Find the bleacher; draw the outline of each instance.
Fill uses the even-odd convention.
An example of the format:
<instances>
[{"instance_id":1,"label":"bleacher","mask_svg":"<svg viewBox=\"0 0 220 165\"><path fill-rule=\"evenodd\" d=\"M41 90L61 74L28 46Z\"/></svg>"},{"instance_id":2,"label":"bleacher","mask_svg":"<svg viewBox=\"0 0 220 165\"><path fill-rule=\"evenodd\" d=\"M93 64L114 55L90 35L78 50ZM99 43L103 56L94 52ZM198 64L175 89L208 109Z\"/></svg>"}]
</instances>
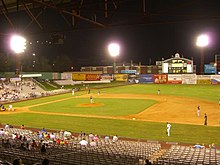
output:
<instances>
[{"instance_id":1,"label":"bleacher","mask_svg":"<svg viewBox=\"0 0 220 165\"><path fill-rule=\"evenodd\" d=\"M7 161L12 162L13 159L18 157L22 159L24 164L33 164L39 162L46 157L51 160L51 164L106 164L124 165L125 164L137 164L143 163L145 159L150 158L150 156L159 151L161 147L159 143L153 143L119 140L116 143L111 140L107 141L103 138L99 138L97 142L97 146L93 147L89 146L80 146L79 141L83 138L80 136L73 138L68 139L68 144L64 145L55 143L49 139L44 139L44 143L48 145L46 154L41 154L39 150L34 149L25 151L20 150L19 147L23 141L16 139L12 139L12 134L17 134L25 136L29 139L33 139L40 143L40 140L37 134L31 131L14 128L10 128L8 129L4 129L7 133L2 136L1 137L0 159L3 161ZM4 142L6 139L10 139L10 147L4 147ZM56 137L59 138L59 133L56 133ZM85 139L89 141L88 135Z\"/></svg>"},{"instance_id":2,"label":"bleacher","mask_svg":"<svg viewBox=\"0 0 220 165\"><path fill-rule=\"evenodd\" d=\"M169 164L173 164L186 165L191 164L204 165L215 165L220 164L220 151L214 148L197 148L186 146L173 145L161 156L157 158L157 160L153 163L156 164L162 164L160 165Z\"/></svg>"},{"instance_id":3,"label":"bleacher","mask_svg":"<svg viewBox=\"0 0 220 165\"><path fill-rule=\"evenodd\" d=\"M49 158L51 165L84 165L89 164L106 165L110 164L117 165L143 165L146 159L150 160L154 164L162 164L160 165L169 164L207 164L216 165L220 164L220 150L213 148L196 148L188 146L173 145L168 149L162 149L160 142L143 142L137 141L119 140L115 142L112 140L107 140L101 137L97 140L95 147L89 145L87 146L83 146L78 142L84 138L89 142L91 140L88 135L84 136L80 135L73 137L63 138L68 143L59 144L52 140L47 138L39 139L39 133L33 132L29 130L24 129L12 128L3 129L6 133L0 135L0 160L3 162L12 162L16 158L21 158L25 165L33 164L41 162L45 158ZM21 143L31 143L32 140L35 140L39 146L43 143L47 146L47 153L41 153L40 148L33 148L29 150L20 150ZM25 142L19 139L13 138L12 134L16 134L24 136L28 139ZM54 137L62 139L62 138L59 132L56 132ZM5 145L7 138L11 145Z\"/></svg>"}]
</instances>

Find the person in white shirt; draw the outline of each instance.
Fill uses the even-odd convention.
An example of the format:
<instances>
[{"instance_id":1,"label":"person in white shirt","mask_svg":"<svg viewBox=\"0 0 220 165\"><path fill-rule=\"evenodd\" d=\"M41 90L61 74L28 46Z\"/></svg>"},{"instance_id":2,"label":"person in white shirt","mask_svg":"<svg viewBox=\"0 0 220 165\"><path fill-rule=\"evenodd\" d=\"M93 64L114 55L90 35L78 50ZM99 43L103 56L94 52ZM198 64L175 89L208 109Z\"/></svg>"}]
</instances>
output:
<instances>
[{"instance_id":1,"label":"person in white shirt","mask_svg":"<svg viewBox=\"0 0 220 165\"><path fill-rule=\"evenodd\" d=\"M167 135L170 136L171 124L167 122Z\"/></svg>"},{"instance_id":2,"label":"person in white shirt","mask_svg":"<svg viewBox=\"0 0 220 165\"><path fill-rule=\"evenodd\" d=\"M63 136L66 137L71 137L71 132L67 131L64 131Z\"/></svg>"},{"instance_id":3,"label":"person in white shirt","mask_svg":"<svg viewBox=\"0 0 220 165\"><path fill-rule=\"evenodd\" d=\"M13 107L10 103L8 110L9 111L14 111Z\"/></svg>"},{"instance_id":4,"label":"person in white shirt","mask_svg":"<svg viewBox=\"0 0 220 165\"><path fill-rule=\"evenodd\" d=\"M81 145L82 146L87 146L88 144L88 142L84 139L83 139L79 142Z\"/></svg>"},{"instance_id":5,"label":"person in white shirt","mask_svg":"<svg viewBox=\"0 0 220 165\"><path fill-rule=\"evenodd\" d=\"M53 140L55 139L55 136L53 132L50 136L50 139Z\"/></svg>"},{"instance_id":6,"label":"person in white shirt","mask_svg":"<svg viewBox=\"0 0 220 165\"><path fill-rule=\"evenodd\" d=\"M2 128L0 131L0 136L2 136L6 133L5 132Z\"/></svg>"},{"instance_id":7,"label":"person in white shirt","mask_svg":"<svg viewBox=\"0 0 220 165\"><path fill-rule=\"evenodd\" d=\"M8 123L7 125L6 123L5 128L5 129L9 129L10 128Z\"/></svg>"},{"instance_id":8,"label":"person in white shirt","mask_svg":"<svg viewBox=\"0 0 220 165\"><path fill-rule=\"evenodd\" d=\"M118 141L118 136L116 135L114 136L113 137L112 142L114 142Z\"/></svg>"},{"instance_id":9,"label":"person in white shirt","mask_svg":"<svg viewBox=\"0 0 220 165\"><path fill-rule=\"evenodd\" d=\"M15 139L16 138L16 134L14 132L12 135L12 139Z\"/></svg>"},{"instance_id":10,"label":"person in white shirt","mask_svg":"<svg viewBox=\"0 0 220 165\"><path fill-rule=\"evenodd\" d=\"M93 103L93 98L94 97L90 96L90 103L93 104L94 102Z\"/></svg>"}]
</instances>

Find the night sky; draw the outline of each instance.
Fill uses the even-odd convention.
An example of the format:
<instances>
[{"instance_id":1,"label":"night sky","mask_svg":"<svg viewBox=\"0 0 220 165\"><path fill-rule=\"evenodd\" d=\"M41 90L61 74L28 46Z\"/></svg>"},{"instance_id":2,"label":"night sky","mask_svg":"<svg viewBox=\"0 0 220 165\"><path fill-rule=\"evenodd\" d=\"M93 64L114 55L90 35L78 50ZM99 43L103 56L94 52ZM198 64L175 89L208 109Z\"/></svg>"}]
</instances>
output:
<instances>
[{"instance_id":1,"label":"night sky","mask_svg":"<svg viewBox=\"0 0 220 165\"><path fill-rule=\"evenodd\" d=\"M44 56L49 59L53 59L60 54L64 54L70 57L74 65L77 70L80 66L103 65L111 65L112 60L107 51L107 45L113 41L118 42L121 46L121 53L116 62L126 63L132 60L136 63L149 64L155 64L155 61L169 58L177 52L187 58L193 59L198 66L200 62L200 49L195 45L197 36L202 33L209 34L211 42L204 50L205 58L205 63L214 62L214 54L220 54L220 30L219 7L214 2L216 1L210 1L209 5L202 1L204 3L198 3L201 1L196 1L194 5L178 8L178 10L173 10L169 5L173 3L174 1L152 1L150 6L146 8L155 13L154 11L159 11L163 12L163 9L171 8L172 9L168 14L174 15L174 17L165 17L167 13L156 16L152 14L151 19L152 23L143 23L143 17L141 17L141 22L139 16L133 18L134 14L131 13L130 17L126 17L129 15L129 10L133 9L137 13L141 11L141 5L138 3L134 5L132 4L136 1L128 1L131 2L122 7L112 19L112 23L106 28L79 28L73 31L71 29L65 28L66 24L64 20L56 13L49 12L38 19L44 26L46 30L41 31L33 24L26 32L28 41L33 43L29 48L28 52L33 52L40 56ZM64 44L49 44L45 41L50 41L52 33L51 29L60 31L58 33L64 36ZM8 33L12 31L7 31L7 24L1 15L0 20L1 25L6 25L5 27L1 26L0 31ZM17 30L22 29L21 23L26 21L22 17L17 15L12 17L19 22ZM181 13L182 15L184 10L186 16L193 12L194 15L187 19L177 16ZM5 47L0 50L8 51L6 48L5 36L0 35L2 44ZM201 19L195 18L193 16L201 14ZM124 21L128 21L128 23L121 23ZM36 41L40 41L37 45ZM80 21L77 22L80 26ZM207 19L209 18L216 18L214 19ZM83 27L87 26L81 25Z\"/></svg>"}]
</instances>

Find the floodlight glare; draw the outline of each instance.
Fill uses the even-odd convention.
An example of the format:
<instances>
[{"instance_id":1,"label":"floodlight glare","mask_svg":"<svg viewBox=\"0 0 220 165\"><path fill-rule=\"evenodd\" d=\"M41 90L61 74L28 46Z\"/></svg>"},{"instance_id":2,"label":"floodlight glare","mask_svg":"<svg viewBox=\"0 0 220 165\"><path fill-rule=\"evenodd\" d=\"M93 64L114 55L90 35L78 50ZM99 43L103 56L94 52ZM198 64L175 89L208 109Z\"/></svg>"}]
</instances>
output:
<instances>
[{"instance_id":1,"label":"floodlight glare","mask_svg":"<svg viewBox=\"0 0 220 165\"><path fill-rule=\"evenodd\" d=\"M13 51L17 54L24 52L24 51L26 48L26 39L24 37L16 35L12 36L12 37L10 41L10 46Z\"/></svg>"},{"instance_id":2,"label":"floodlight glare","mask_svg":"<svg viewBox=\"0 0 220 165\"><path fill-rule=\"evenodd\" d=\"M116 43L111 43L110 45L109 43L108 50L111 56L115 57L119 55L120 53L120 46Z\"/></svg>"},{"instance_id":3,"label":"floodlight glare","mask_svg":"<svg viewBox=\"0 0 220 165\"><path fill-rule=\"evenodd\" d=\"M208 45L209 41L209 39L207 35L201 34L203 35L198 36L197 40L196 45L200 47L204 47Z\"/></svg>"}]
</instances>

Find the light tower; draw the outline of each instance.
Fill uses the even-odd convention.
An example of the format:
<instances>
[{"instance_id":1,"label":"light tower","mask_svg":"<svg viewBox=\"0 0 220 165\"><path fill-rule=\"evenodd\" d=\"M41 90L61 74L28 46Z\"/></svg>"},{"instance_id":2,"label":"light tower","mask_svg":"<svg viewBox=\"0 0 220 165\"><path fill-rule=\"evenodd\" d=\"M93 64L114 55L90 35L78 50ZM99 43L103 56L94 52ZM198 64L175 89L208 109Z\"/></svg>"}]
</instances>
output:
<instances>
[{"instance_id":1,"label":"light tower","mask_svg":"<svg viewBox=\"0 0 220 165\"><path fill-rule=\"evenodd\" d=\"M113 64L113 80L115 80L115 76L116 66L116 58L120 53L120 45L116 43L110 43L108 46L108 51L110 55L111 56L112 56L114 61Z\"/></svg>"},{"instance_id":2,"label":"light tower","mask_svg":"<svg viewBox=\"0 0 220 165\"><path fill-rule=\"evenodd\" d=\"M26 47L26 39L23 37L19 35L13 35L10 40L10 47L11 49L17 56L25 51ZM18 62L17 60L18 65L17 66L19 69L19 73L21 80L21 91L22 89L22 68L21 59L19 58Z\"/></svg>"},{"instance_id":3,"label":"light tower","mask_svg":"<svg viewBox=\"0 0 220 165\"><path fill-rule=\"evenodd\" d=\"M196 45L201 48L201 54L200 69L200 74L203 75L204 73L204 47L206 47L209 43L209 39L207 35L203 34L201 36L200 34L197 38L197 40Z\"/></svg>"}]
</instances>

